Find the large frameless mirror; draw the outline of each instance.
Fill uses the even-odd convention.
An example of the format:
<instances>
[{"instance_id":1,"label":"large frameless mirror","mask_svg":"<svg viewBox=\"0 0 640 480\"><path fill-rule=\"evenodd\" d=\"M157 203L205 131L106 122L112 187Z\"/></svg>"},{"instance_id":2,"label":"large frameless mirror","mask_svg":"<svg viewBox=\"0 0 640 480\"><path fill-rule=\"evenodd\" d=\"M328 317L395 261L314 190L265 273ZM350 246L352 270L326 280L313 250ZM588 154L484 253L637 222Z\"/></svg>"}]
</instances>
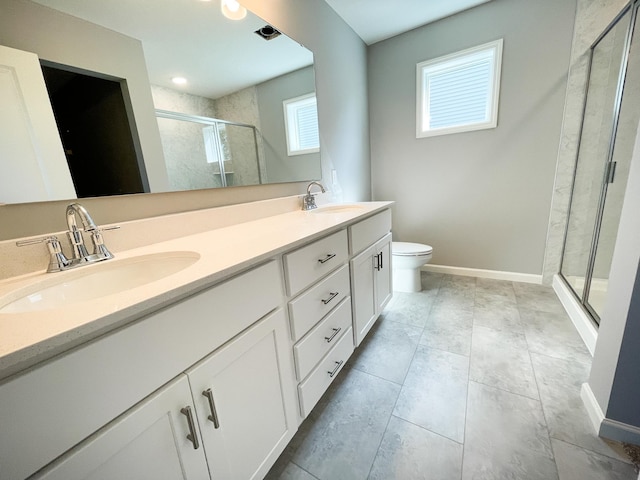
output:
<instances>
[{"instance_id":1,"label":"large frameless mirror","mask_svg":"<svg viewBox=\"0 0 640 480\"><path fill-rule=\"evenodd\" d=\"M0 203L11 203L136 193L172 191L312 180L321 177L313 53L285 35L265 28L266 22L249 12L244 19L236 21L223 17L218 2L159 2L151 0L112 0L108 2L65 0L33 0L51 9L38 15L55 17L60 11L141 41L155 109L164 158L144 158L136 132L134 107L127 101L127 79L109 77L108 72L94 73L76 65L61 65L40 57L47 89L64 150L63 160L39 173L45 184L52 175L69 177L63 191L49 196L47 186L31 194L28 189L17 189L10 195L10 185L0 185ZM35 177L40 163L35 153L32 165L26 166L23 155L15 155L3 148L12 135L0 133L0 147L5 165L1 171L26 181ZM313 104L300 111L293 124L287 124L284 103L303 96L313 96ZM17 22L29 13L28 0L10 0L11 4L0 11L7 21L15 13ZM292 153L289 142L316 142L312 149ZM0 38L9 38L13 44L20 43L15 34L5 33ZM186 83L178 85L171 81L176 76L186 77ZM83 49L82 41L77 41L73 48ZM30 35L29 28L24 28L21 35ZM7 116L4 123L17 123ZM26 13L16 12L24 7Z\"/></svg>"}]
</instances>

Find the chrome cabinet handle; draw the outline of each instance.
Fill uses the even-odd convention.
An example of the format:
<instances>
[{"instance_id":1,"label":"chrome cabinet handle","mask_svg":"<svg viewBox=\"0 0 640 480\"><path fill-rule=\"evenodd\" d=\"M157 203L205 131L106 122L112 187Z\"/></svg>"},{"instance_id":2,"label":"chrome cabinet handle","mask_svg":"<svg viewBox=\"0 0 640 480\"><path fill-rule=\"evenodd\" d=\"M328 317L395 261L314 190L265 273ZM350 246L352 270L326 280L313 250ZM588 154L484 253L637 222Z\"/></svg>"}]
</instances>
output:
<instances>
[{"instance_id":1,"label":"chrome cabinet handle","mask_svg":"<svg viewBox=\"0 0 640 480\"><path fill-rule=\"evenodd\" d=\"M206 397L208 401L209 406L211 413L207 418L214 424L214 428L217 429L219 428L219 421L216 410L213 395L211 388L208 388L202 392L202 395Z\"/></svg>"},{"instance_id":2,"label":"chrome cabinet handle","mask_svg":"<svg viewBox=\"0 0 640 480\"><path fill-rule=\"evenodd\" d=\"M376 255L372 258L374 258L374 269L377 271L381 270L380 269L380 259L379 255Z\"/></svg>"},{"instance_id":3,"label":"chrome cabinet handle","mask_svg":"<svg viewBox=\"0 0 640 480\"><path fill-rule=\"evenodd\" d=\"M321 300L324 305L325 305L331 302L333 299L339 295L339 292L330 292L330 294L329 298Z\"/></svg>"},{"instance_id":4,"label":"chrome cabinet handle","mask_svg":"<svg viewBox=\"0 0 640 480\"><path fill-rule=\"evenodd\" d=\"M335 375L343 363L343 361L336 361L336 366L333 371L329 371L327 372L331 378Z\"/></svg>"},{"instance_id":5,"label":"chrome cabinet handle","mask_svg":"<svg viewBox=\"0 0 640 480\"><path fill-rule=\"evenodd\" d=\"M195 450L199 448L200 444L196 433L194 420L192 410L190 406L186 406L179 411L187 417L188 426L190 433L186 438L191 441Z\"/></svg>"},{"instance_id":6,"label":"chrome cabinet handle","mask_svg":"<svg viewBox=\"0 0 640 480\"><path fill-rule=\"evenodd\" d=\"M318 260L319 263L323 264L325 263L336 256L336 254L334 253L332 254L327 254L327 256L325 258L321 259Z\"/></svg>"},{"instance_id":7,"label":"chrome cabinet handle","mask_svg":"<svg viewBox=\"0 0 640 480\"><path fill-rule=\"evenodd\" d=\"M333 331L332 335L329 337L324 337L328 344L329 343L334 339L334 337L341 331L341 327L337 328L334 328L332 329Z\"/></svg>"}]
</instances>

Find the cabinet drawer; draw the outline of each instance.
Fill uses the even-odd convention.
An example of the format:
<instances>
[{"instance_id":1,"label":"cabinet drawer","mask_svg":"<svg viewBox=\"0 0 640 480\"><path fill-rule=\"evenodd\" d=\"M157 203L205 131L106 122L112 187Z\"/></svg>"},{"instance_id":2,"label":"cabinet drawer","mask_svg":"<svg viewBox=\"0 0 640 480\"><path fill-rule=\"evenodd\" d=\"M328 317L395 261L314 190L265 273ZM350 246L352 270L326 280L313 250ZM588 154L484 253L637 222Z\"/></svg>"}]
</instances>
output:
<instances>
[{"instance_id":1,"label":"cabinet drawer","mask_svg":"<svg viewBox=\"0 0 640 480\"><path fill-rule=\"evenodd\" d=\"M322 395L333 381L338 373L344 366L354 349L352 334L352 330L350 327L331 351L322 359L320 363L307 379L298 386L301 412L303 419L309 414Z\"/></svg>"},{"instance_id":2,"label":"cabinet drawer","mask_svg":"<svg viewBox=\"0 0 640 480\"><path fill-rule=\"evenodd\" d=\"M294 347L294 354L296 362L296 369L299 380L303 380L318 362L342 337L352 324L351 307L350 297L348 297L314 328L299 342Z\"/></svg>"},{"instance_id":3,"label":"cabinet drawer","mask_svg":"<svg viewBox=\"0 0 640 480\"><path fill-rule=\"evenodd\" d=\"M289 303L289 309L293 339L295 342L301 338L321 319L345 298L350 294L350 286L348 265L344 265L343 267Z\"/></svg>"},{"instance_id":4,"label":"cabinet drawer","mask_svg":"<svg viewBox=\"0 0 640 480\"><path fill-rule=\"evenodd\" d=\"M391 229L391 210L387 209L369 218L355 224L349 227L350 249L351 254L355 255L371 245L388 233Z\"/></svg>"},{"instance_id":5,"label":"cabinet drawer","mask_svg":"<svg viewBox=\"0 0 640 480\"><path fill-rule=\"evenodd\" d=\"M348 243L346 229L323 238L284 256L284 264L286 275L287 295L294 295L342 264L348 259Z\"/></svg>"},{"instance_id":6,"label":"cabinet drawer","mask_svg":"<svg viewBox=\"0 0 640 480\"><path fill-rule=\"evenodd\" d=\"M2 418L2 431L12 435L0 435L0 475L3 480L23 479L51 461L175 377L278 306L282 298L282 285L277 264L272 261L210 288L97 340L58 357L40 367L35 368L0 385L0 412L12 412Z\"/></svg>"}]
</instances>

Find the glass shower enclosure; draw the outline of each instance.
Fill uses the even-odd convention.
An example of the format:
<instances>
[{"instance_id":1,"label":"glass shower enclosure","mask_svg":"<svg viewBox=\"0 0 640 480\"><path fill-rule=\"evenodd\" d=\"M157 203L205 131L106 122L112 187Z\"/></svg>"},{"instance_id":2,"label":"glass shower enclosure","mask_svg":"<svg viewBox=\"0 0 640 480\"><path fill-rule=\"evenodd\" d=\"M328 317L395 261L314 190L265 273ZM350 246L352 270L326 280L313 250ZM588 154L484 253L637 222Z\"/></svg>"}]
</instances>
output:
<instances>
[{"instance_id":1,"label":"glass shower enclosure","mask_svg":"<svg viewBox=\"0 0 640 480\"><path fill-rule=\"evenodd\" d=\"M255 126L241 123L163 110L155 110L165 159L170 188L175 191L235 186L256 185L263 183L263 170L259 148L259 132Z\"/></svg>"},{"instance_id":2,"label":"glass shower enclosure","mask_svg":"<svg viewBox=\"0 0 640 480\"><path fill-rule=\"evenodd\" d=\"M577 159L560 271L561 275L595 323L599 323L607 293L609 275L627 181L640 115L640 48L634 38L640 0L628 5L596 41L591 49L589 78Z\"/></svg>"}]
</instances>

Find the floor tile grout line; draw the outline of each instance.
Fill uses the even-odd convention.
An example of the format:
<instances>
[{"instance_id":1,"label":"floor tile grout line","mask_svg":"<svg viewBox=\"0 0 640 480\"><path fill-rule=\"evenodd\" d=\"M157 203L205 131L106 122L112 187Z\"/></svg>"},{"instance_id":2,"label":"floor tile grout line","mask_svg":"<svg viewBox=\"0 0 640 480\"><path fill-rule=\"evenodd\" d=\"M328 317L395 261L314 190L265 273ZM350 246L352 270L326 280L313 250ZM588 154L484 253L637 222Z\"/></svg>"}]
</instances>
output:
<instances>
[{"instance_id":1,"label":"floor tile grout line","mask_svg":"<svg viewBox=\"0 0 640 480\"><path fill-rule=\"evenodd\" d=\"M289 462L295 465L306 473L312 477L317 480L321 480L316 476L314 475L310 472L292 460L289 460Z\"/></svg>"},{"instance_id":2,"label":"floor tile grout line","mask_svg":"<svg viewBox=\"0 0 640 480\"><path fill-rule=\"evenodd\" d=\"M464 423L463 433L462 452L460 467L460 480L463 478L465 455L467 444L467 433L468 415L469 407L470 387L471 381L470 377L471 369L471 356L473 349L473 326L475 322L475 317L477 290L477 278L476 278L474 294L474 304L472 321L471 340L469 351L469 359L467 377L467 388L465 404Z\"/></svg>"},{"instance_id":3,"label":"floor tile grout line","mask_svg":"<svg viewBox=\"0 0 640 480\"><path fill-rule=\"evenodd\" d=\"M400 387L404 386L403 385L403 384L388 379L367 371L361 369L354 365L353 365L349 368L351 368L360 372L361 373L365 374L378 379L391 383Z\"/></svg>"},{"instance_id":4,"label":"floor tile grout line","mask_svg":"<svg viewBox=\"0 0 640 480\"><path fill-rule=\"evenodd\" d=\"M388 430L388 427L396 407L406 380L408 374L414 361L418 348L420 344L418 340L408 367L401 384L393 406L383 433L381 437L372 462L366 477L368 479L370 476L376 461L380 452L380 449L385 436ZM429 311L427 314L427 319L431 312L435 299L431 303L429 307ZM438 293L435 294L435 298L437 298L439 294L441 284L441 280L438 286ZM421 336L424 334L425 326L422 327ZM395 418L401 418L400 416Z\"/></svg>"},{"instance_id":5,"label":"floor tile grout line","mask_svg":"<svg viewBox=\"0 0 640 480\"><path fill-rule=\"evenodd\" d=\"M376 460L380 452L381 447L388 429L389 424L393 416L393 412L397 403L400 394L401 388L399 391L388 419L387 420L384 431L381 436L374 456L366 476L365 478L369 478L373 469Z\"/></svg>"},{"instance_id":6,"label":"floor tile grout line","mask_svg":"<svg viewBox=\"0 0 640 480\"><path fill-rule=\"evenodd\" d=\"M464 443L447 436L441 433L432 430L422 425L416 423L410 420L404 418L398 415L392 414L391 416L396 418L402 421L410 424L421 429L430 433L436 435L441 438L448 440L462 446Z\"/></svg>"},{"instance_id":7,"label":"floor tile grout line","mask_svg":"<svg viewBox=\"0 0 640 480\"><path fill-rule=\"evenodd\" d=\"M551 439L552 439L551 432L549 425L549 421L545 406L542 401L542 397L538 380L538 377L535 366L533 361L530 343L526 335L526 327L525 330L525 340L527 348L527 352L532 369L534 380L538 394L541 409L545 424L545 427L549 444L551 456L555 465L558 478L560 477L560 472L559 474L555 453ZM522 313L519 305L518 307L518 313L522 321Z\"/></svg>"},{"instance_id":8,"label":"floor tile grout line","mask_svg":"<svg viewBox=\"0 0 640 480\"><path fill-rule=\"evenodd\" d=\"M565 443L572 446L589 453L600 456L626 464L630 465L634 465L630 459L622 460L618 457L614 457L610 455L587 448L561 438L558 438L550 434L550 439Z\"/></svg>"}]
</instances>

